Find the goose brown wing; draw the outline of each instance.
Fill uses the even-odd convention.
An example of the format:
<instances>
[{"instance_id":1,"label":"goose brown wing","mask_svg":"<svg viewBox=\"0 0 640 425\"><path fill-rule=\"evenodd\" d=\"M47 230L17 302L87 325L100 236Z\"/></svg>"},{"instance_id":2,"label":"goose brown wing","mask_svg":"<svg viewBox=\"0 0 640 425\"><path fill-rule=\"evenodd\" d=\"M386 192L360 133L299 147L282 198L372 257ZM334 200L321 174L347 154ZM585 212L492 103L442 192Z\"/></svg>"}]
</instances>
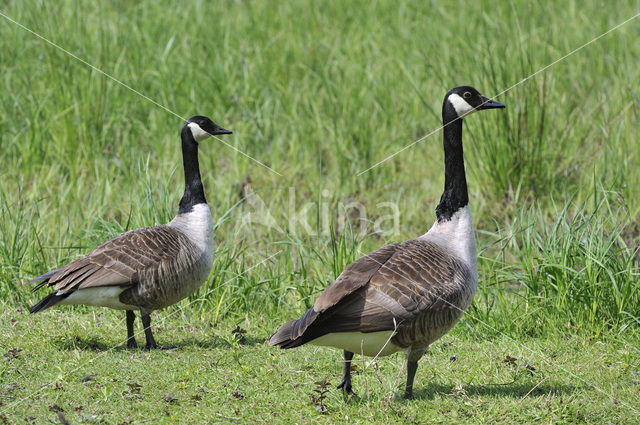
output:
<instances>
[{"instance_id":1,"label":"goose brown wing","mask_svg":"<svg viewBox=\"0 0 640 425\"><path fill-rule=\"evenodd\" d=\"M270 338L270 345L279 345L283 348L290 348L301 345L319 336L316 320L322 317L328 317L332 309L342 303L354 293L368 284L371 278L378 270L384 264L391 258L399 244L392 244L374 251L358 259L345 268L335 282L328 286L316 300L313 307L308 310L300 319L290 321L281 326Z\"/></svg>"},{"instance_id":2,"label":"goose brown wing","mask_svg":"<svg viewBox=\"0 0 640 425\"><path fill-rule=\"evenodd\" d=\"M392 330L415 319L419 316L440 310L455 308L455 298L460 295L460 289L469 276L468 268L458 259L450 255L436 244L422 240L416 239L384 247L361 258L346 268L336 281L327 288L302 318L286 323L272 337L269 343L287 348L298 346L326 334L336 332L369 332Z\"/></svg>"},{"instance_id":3,"label":"goose brown wing","mask_svg":"<svg viewBox=\"0 0 640 425\"><path fill-rule=\"evenodd\" d=\"M425 315L443 317L460 314L461 310L457 306L459 299L464 291L465 284L470 277L470 271L458 258L451 255L435 243L419 240L410 240L401 244L391 258L377 270L366 286L335 306L330 315L323 323L323 327L345 331L370 332L392 330L412 322L417 318Z\"/></svg>"},{"instance_id":4,"label":"goose brown wing","mask_svg":"<svg viewBox=\"0 0 640 425\"><path fill-rule=\"evenodd\" d=\"M140 271L149 272L159 268L164 259L178 256L181 246L191 246L190 242L185 235L174 229L164 226L157 226L132 230L122 234L100 245L84 257L78 259L59 269L44 282L50 286L54 286L57 291L67 292L92 287L115 286L128 286L137 284Z\"/></svg>"},{"instance_id":5,"label":"goose brown wing","mask_svg":"<svg viewBox=\"0 0 640 425\"><path fill-rule=\"evenodd\" d=\"M336 281L329 285L315 301L313 309L317 312L323 312L341 302L344 298L368 284L371 279L396 253L397 249L400 244L396 243L383 247L368 254L358 259L345 268Z\"/></svg>"}]
</instances>

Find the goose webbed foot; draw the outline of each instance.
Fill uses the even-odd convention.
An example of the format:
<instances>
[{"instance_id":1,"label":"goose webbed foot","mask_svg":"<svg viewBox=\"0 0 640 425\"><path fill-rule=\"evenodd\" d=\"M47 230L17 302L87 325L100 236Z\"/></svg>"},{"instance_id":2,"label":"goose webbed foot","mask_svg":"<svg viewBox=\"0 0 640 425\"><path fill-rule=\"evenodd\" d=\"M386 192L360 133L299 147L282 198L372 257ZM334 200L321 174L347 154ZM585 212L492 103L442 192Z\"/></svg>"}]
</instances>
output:
<instances>
[{"instance_id":1,"label":"goose webbed foot","mask_svg":"<svg viewBox=\"0 0 640 425\"><path fill-rule=\"evenodd\" d=\"M341 383L335 388L339 389L343 389L342 390L345 394L354 395L355 395L352 388L351 380L350 378L348 379L343 379Z\"/></svg>"}]
</instances>

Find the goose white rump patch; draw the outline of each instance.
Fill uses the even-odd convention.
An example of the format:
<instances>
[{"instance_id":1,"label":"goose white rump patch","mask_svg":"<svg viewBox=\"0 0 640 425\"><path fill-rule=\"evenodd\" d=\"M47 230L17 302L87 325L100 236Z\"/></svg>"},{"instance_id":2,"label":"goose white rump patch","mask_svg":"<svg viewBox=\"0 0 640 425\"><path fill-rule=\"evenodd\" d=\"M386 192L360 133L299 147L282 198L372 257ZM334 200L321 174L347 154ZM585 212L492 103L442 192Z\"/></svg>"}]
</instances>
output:
<instances>
[{"instance_id":1,"label":"goose white rump patch","mask_svg":"<svg viewBox=\"0 0 640 425\"><path fill-rule=\"evenodd\" d=\"M381 356L387 356L403 349L395 345L390 341L394 331L380 331L378 332L365 333L359 332L343 332L327 334L308 342L313 345L328 346L350 351L357 354L363 354L370 357Z\"/></svg>"},{"instance_id":2,"label":"goose white rump patch","mask_svg":"<svg viewBox=\"0 0 640 425\"><path fill-rule=\"evenodd\" d=\"M75 291L70 295L59 303L61 305L77 305L79 304L106 307L121 310L134 310L139 308L137 307L120 303L119 296L127 287L111 286L107 286L105 287L99 287L80 289Z\"/></svg>"}]
</instances>

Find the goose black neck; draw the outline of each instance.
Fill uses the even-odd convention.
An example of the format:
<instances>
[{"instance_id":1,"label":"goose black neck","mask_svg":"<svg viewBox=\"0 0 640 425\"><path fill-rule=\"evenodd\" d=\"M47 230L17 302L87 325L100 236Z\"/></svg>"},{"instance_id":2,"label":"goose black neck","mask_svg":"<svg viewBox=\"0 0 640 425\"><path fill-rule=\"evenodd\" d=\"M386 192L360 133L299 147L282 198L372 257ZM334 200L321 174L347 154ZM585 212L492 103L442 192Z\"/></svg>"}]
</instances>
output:
<instances>
[{"instance_id":1,"label":"goose black neck","mask_svg":"<svg viewBox=\"0 0 640 425\"><path fill-rule=\"evenodd\" d=\"M452 105L446 99L443 108L443 139L445 158L445 181L444 190L439 203L436 209L436 216L438 222L450 220L454 213L468 204L468 192L463 157L462 134L462 119L459 119Z\"/></svg>"},{"instance_id":2,"label":"goose black neck","mask_svg":"<svg viewBox=\"0 0 640 425\"><path fill-rule=\"evenodd\" d=\"M199 169L198 152L198 145L189 128L184 126L181 133L183 161L185 178L185 190L179 205L179 209L178 213L186 213L191 211L196 204L206 203L204 192Z\"/></svg>"}]
</instances>

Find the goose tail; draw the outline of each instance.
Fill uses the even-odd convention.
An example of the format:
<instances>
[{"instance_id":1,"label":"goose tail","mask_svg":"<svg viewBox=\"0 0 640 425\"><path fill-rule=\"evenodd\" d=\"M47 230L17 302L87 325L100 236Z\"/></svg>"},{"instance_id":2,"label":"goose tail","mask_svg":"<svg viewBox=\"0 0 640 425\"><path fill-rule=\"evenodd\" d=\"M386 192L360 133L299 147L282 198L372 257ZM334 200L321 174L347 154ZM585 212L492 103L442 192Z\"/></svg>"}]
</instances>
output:
<instances>
[{"instance_id":1,"label":"goose tail","mask_svg":"<svg viewBox=\"0 0 640 425\"><path fill-rule=\"evenodd\" d=\"M285 348L290 348L294 347L295 339L293 335L293 330L297 321L298 320L292 320L282 325L270 338L268 343L272 346L277 345L284 349Z\"/></svg>"},{"instance_id":2,"label":"goose tail","mask_svg":"<svg viewBox=\"0 0 640 425\"><path fill-rule=\"evenodd\" d=\"M313 335L312 337L311 327L318 315L312 307L299 319L290 321L282 325L269 339L269 344L272 346L278 345L283 349L287 349L297 347L310 341L320 335Z\"/></svg>"},{"instance_id":3,"label":"goose tail","mask_svg":"<svg viewBox=\"0 0 640 425\"><path fill-rule=\"evenodd\" d=\"M61 301L68 297L71 293L58 294L57 291L50 294L34 305L29 309L30 314L37 313L45 310L56 305Z\"/></svg>"},{"instance_id":4,"label":"goose tail","mask_svg":"<svg viewBox=\"0 0 640 425\"><path fill-rule=\"evenodd\" d=\"M33 290L35 291L48 284L49 280L58 272L63 269L61 268L57 268L59 269L52 270L31 280L24 285L29 285L34 283L39 282L34 288Z\"/></svg>"}]
</instances>

